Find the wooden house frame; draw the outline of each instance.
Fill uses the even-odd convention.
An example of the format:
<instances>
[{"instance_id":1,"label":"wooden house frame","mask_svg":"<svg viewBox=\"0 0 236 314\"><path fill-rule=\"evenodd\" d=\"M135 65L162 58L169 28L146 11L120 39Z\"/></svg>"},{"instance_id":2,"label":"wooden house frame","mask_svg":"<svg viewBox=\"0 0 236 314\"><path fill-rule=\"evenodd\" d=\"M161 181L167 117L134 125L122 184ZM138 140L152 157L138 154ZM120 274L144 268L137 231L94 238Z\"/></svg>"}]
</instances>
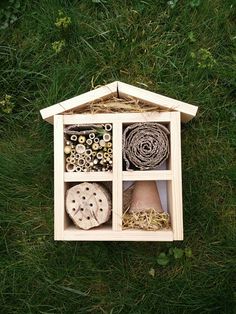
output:
<instances>
[{"instance_id":1,"label":"wooden house frame","mask_svg":"<svg viewBox=\"0 0 236 314\"><path fill-rule=\"evenodd\" d=\"M59 103L41 110L42 118L54 126L54 240L96 241L170 241L183 239L183 216L182 193L181 148L181 122L187 122L195 116L198 108L192 105L117 81L112 83ZM113 172L66 172L65 167L64 144L64 127L73 124L82 124L84 123L88 124L101 123L111 123L113 126L112 136L113 140ZM156 231L132 230L122 230L122 213L123 207L122 203L123 181L137 181L139 180L165 180L167 184L168 209L171 219L171 229ZM168 160L166 170L134 171L124 171L122 164L122 141L123 125L131 124L136 122L157 122L162 123L168 126L170 133L170 156ZM65 209L65 193L69 185L85 181L88 182L110 182L112 189L112 221L111 225L104 225L88 230L81 230L74 225L68 216ZM83 114L67 114L72 110L79 107L82 108L92 102L109 99L114 96L120 98L129 96L138 99L147 104L157 105L157 112L129 113ZM162 111L158 111L161 107Z\"/></svg>"}]
</instances>

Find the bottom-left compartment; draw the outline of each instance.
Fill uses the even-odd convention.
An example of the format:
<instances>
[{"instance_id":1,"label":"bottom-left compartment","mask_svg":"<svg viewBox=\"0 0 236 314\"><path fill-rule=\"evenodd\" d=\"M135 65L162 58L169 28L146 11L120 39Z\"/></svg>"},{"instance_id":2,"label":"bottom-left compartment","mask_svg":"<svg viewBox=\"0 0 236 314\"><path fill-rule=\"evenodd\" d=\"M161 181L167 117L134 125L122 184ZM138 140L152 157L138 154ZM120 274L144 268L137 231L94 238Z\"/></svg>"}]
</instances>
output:
<instances>
[{"instance_id":1,"label":"bottom-left compartment","mask_svg":"<svg viewBox=\"0 0 236 314\"><path fill-rule=\"evenodd\" d=\"M81 232L83 231L88 232L97 230L112 230L112 181L108 181L104 182L98 181L94 182L87 181L85 182L69 182L65 183L65 221L66 229L72 231Z\"/></svg>"}]
</instances>

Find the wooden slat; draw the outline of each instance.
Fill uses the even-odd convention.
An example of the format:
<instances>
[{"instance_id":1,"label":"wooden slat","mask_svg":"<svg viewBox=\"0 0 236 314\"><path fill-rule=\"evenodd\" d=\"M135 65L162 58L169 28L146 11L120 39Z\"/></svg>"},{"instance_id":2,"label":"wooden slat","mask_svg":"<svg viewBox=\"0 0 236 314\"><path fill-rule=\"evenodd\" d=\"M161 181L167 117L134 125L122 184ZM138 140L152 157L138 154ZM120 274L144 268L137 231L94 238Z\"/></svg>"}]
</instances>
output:
<instances>
[{"instance_id":1,"label":"wooden slat","mask_svg":"<svg viewBox=\"0 0 236 314\"><path fill-rule=\"evenodd\" d=\"M136 87L122 82L118 82L118 95L119 97L130 96L141 100L149 104L153 104L158 106L161 108L168 110L172 110L181 112L181 118L182 122L186 122L190 120L196 115L198 108L198 107L189 104L181 101L176 100L172 98L168 97Z\"/></svg>"},{"instance_id":2,"label":"wooden slat","mask_svg":"<svg viewBox=\"0 0 236 314\"><path fill-rule=\"evenodd\" d=\"M55 115L54 118L54 240L63 240L64 231L65 225L65 201L64 196L65 198L64 183L64 144L63 121L63 116L59 115Z\"/></svg>"},{"instance_id":3,"label":"wooden slat","mask_svg":"<svg viewBox=\"0 0 236 314\"><path fill-rule=\"evenodd\" d=\"M102 114L82 114L64 115L64 123L67 125L73 124L96 123L114 123L122 121L124 123L147 122L157 121L160 122L166 122L170 121L171 113L172 112L145 112L141 113L128 113L130 114L122 113L118 113L108 114L110 113Z\"/></svg>"},{"instance_id":4,"label":"wooden slat","mask_svg":"<svg viewBox=\"0 0 236 314\"><path fill-rule=\"evenodd\" d=\"M117 231L119 229L118 226L119 220L117 215L118 205L118 193L117 188L118 190L117 183L117 175L118 169L117 171L118 160L117 149L116 145L117 135L117 129L116 124L113 123L112 135L113 149L113 172L112 191L112 229L113 231Z\"/></svg>"},{"instance_id":5,"label":"wooden slat","mask_svg":"<svg viewBox=\"0 0 236 314\"><path fill-rule=\"evenodd\" d=\"M75 241L173 241L173 233L171 230L153 231L131 230L116 231L112 231L111 227L102 227L98 229L84 230L79 230L72 226L67 228L64 232L64 240Z\"/></svg>"},{"instance_id":6,"label":"wooden slat","mask_svg":"<svg viewBox=\"0 0 236 314\"><path fill-rule=\"evenodd\" d=\"M100 181L112 181L113 177L113 173L111 172L64 172L64 181L67 182L82 182L87 181L85 182L95 181L93 182Z\"/></svg>"},{"instance_id":7,"label":"wooden slat","mask_svg":"<svg viewBox=\"0 0 236 314\"><path fill-rule=\"evenodd\" d=\"M170 165L172 173L172 181L168 181L169 208L174 236L174 240L183 240L183 220L182 187L182 181L181 158L181 129L180 112L173 112L170 125Z\"/></svg>"},{"instance_id":8,"label":"wooden slat","mask_svg":"<svg viewBox=\"0 0 236 314\"><path fill-rule=\"evenodd\" d=\"M43 109L40 111L42 118L50 123L54 123L52 118L54 115L63 113L66 111L74 109L79 107L87 103L100 99L104 99L111 96L117 96L117 83L116 81L114 82L106 85L90 91L82 94L78 96L72 98L58 103L56 104Z\"/></svg>"},{"instance_id":9,"label":"wooden slat","mask_svg":"<svg viewBox=\"0 0 236 314\"><path fill-rule=\"evenodd\" d=\"M142 180L146 181L153 180L171 180L172 178L172 172L169 170L153 170L151 171L123 171L122 174L123 180L130 181L138 181Z\"/></svg>"},{"instance_id":10,"label":"wooden slat","mask_svg":"<svg viewBox=\"0 0 236 314\"><path fill-rule=\"evenodd\" d=\"M115 137L113 137L113 160L114 160L113 164L115 176L114 177L113 183L114 189L114 193L116 193L116 203L114 203L113 218L114 216L113 225L113 230L116 231L121 231L122 229L122 223L123 193L122 172L122 122L115 122L117 123L113 123L115 131Z\"/></svg>"}]
</instances>

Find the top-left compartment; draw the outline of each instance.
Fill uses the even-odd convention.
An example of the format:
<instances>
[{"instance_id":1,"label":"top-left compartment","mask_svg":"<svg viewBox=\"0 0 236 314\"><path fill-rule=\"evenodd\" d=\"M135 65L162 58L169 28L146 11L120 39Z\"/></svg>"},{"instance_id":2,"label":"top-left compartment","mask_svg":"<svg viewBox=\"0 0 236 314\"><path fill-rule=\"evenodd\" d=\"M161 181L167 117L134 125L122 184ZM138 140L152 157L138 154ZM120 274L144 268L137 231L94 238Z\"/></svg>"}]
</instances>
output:
<instances>
[{"instance_id":1,"label":"top-left compartment","mask_svg":"<svg viewBox=\"0 0 236 314\"><path fill-rule=\"evenodd\" d=\"M64 136L65 172L112 172L113 168L113 123L102 123L88 124L82 123L80 124L73 124L64 126Z\"/></svg>"}]
</instances>

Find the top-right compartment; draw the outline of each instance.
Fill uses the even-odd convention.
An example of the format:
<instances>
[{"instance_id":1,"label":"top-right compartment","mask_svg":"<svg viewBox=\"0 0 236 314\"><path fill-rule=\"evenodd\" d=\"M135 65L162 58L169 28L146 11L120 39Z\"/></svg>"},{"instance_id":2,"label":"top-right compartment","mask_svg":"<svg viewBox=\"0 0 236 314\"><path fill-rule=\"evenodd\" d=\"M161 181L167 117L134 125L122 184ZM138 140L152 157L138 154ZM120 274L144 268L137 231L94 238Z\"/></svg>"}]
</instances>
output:
<instances>
[{"instance_id":1,"label":"top-right compartment","mask_svg":"<svg viewBox=\"0 0 236 314\"><path fill-rule=\"evenodd\" d=\"M122 138L123 160L123 171L135 171L170 170L171 164L170 162L171 148L170 121L161 122L157 120L153 121L149 121L145 120L137 122L129 123L123 123Z\"/></svg>"}]
</instances>

